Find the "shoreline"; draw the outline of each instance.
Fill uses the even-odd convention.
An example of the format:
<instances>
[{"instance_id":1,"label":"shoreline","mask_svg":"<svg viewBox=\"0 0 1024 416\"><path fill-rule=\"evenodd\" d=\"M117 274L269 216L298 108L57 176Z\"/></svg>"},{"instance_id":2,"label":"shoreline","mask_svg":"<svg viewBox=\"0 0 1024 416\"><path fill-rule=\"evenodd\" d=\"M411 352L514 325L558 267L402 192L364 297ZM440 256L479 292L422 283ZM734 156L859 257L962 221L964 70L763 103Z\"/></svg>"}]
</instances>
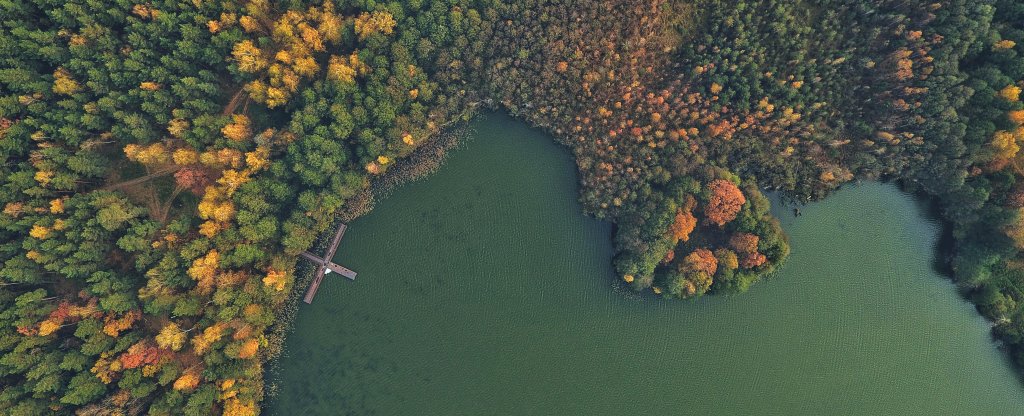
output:
<instances>
[{"instance_id":1,"label":"shoreline","mask_svg":"<svg viewBox=\"0 0 1024 416\"><path fill-rule=\"evenodd\" d=\"M470 109L443 126L423 144L407 157L399 160L383 174L371 180L369 185L350 199L334 217L331 228L316 239L311 249L321 249L330 237L338 222L350 222L372 211L377 201L385 198L398 187L420 180L434 173L443 166L450 152L459 148L466 143L472 131L469 126L470 121L483 115L477 111L477 105L472 105ZM293 287L280 309L275 312L275 324L266 334L268 345L264 370L264 375L278 375L280 359L284 353L284 343L293 327L304 293L314 277L315 268L307 261L297 261L294 272L295 280ZM277 377L264 377L264 396L260 407L277 394Z\"/></svg>"}]
</instances>

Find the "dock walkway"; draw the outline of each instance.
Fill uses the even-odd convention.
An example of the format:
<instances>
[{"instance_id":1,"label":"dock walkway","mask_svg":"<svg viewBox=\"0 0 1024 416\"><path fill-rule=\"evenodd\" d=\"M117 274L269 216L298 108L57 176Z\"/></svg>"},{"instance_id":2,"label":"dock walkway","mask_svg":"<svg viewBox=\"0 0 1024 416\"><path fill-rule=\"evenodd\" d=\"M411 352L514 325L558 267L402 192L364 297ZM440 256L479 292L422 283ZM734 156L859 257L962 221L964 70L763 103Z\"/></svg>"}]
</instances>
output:
<instances>
[{"instance_id":1,"label":"dock walkway","mask_svg":"<svg viewBox=\"0 0 1024 416\"><path fill-rule=\"evenodd\" d=\"M322 257L312 254L307 251L300 254L303 258L305 258L317 265L317 270L313 280L306 292L304 299L304 303L311 304L324 277L327 273L334 272L339 274L351 280L355 280L357 273L332 261L342 238L347 228L346 224L342 223L339 226L327 249Z\"/></svg>"}]
</instances>

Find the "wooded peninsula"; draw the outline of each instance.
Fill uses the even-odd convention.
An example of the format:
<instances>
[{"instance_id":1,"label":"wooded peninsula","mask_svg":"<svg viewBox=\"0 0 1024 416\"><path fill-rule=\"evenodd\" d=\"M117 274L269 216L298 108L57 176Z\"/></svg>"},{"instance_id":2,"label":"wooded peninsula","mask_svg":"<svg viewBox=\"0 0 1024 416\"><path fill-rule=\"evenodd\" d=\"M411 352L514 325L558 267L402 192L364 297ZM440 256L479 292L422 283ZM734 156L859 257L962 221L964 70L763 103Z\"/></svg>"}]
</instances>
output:
<instances>
[{"instance_id":1,"label":"wooded peninsula","mask_svg":"<svg viewBox=\"0 0 1024 416\"><path fill-rule=\"evenodd\" d=\"M281 352L281 336L308 273L298 257L329 234L339 217L350 219L372 208L371 189L428 174L451 146L451 131L485 108L502 110L550 133L575 156L585 213L615 223L613 264L621 284L650 296L684 299L710 294L741 292L779 268L790 248L762 190L774 190L796 203L818 200L854 179L889 180L933 200L949 228L951 247L940 253L961 293L986 317L1019 369L1024 368L1024 218L1024 102L1024 3L1014 0L939 0L931 3L888 0L655 0L651 1L405 0L47 1L0 1L0 370L0 413L14 415L67 414L257 414L265 396L264 365Z\"/></svg>"}]
</instances>

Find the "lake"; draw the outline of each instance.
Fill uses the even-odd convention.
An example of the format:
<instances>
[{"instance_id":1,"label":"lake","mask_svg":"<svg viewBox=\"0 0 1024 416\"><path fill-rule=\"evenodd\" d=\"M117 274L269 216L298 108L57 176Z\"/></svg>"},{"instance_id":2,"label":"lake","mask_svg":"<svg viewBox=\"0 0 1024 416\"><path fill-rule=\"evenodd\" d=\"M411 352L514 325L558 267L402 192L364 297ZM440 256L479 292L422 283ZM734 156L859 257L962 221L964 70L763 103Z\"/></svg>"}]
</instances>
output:
<instances>
[{"instance_id":1,"label":"lake","mask_svg":"<svg viewBox=\"0 0 1024 416\"><path fill-rule=\"evenodd\" d=\"M621 290L612 269L611 225L582 215L573 159L548 136L499 113L475 119L471 139L434 175L398 189L371 213L352 222L334 260L360 273L356 282L328 274L313 304L301 306L277 371L269 379L278 385L278 396L268 399L266 412L279 415L376 414L382 415L523 414L955 414L1000 415L1024 414L1024 388L989 335L989 324L956 293L953 283L933 269L941 224L927 216L927 206L889 184L873 183L846 187L822 202L807 205L798 219L786 207L773 207L791 241L792 255L779 273L743 294L674 302Z\"/></svg>"}]
</instances>

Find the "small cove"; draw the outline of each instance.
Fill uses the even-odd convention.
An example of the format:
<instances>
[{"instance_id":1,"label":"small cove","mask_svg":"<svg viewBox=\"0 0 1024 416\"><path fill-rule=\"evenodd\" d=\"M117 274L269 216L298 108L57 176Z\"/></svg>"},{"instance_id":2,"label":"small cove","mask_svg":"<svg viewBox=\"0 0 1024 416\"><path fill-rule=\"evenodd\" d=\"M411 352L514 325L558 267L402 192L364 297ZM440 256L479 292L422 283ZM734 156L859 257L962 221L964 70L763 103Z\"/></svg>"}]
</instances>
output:
<instances>
[{"instance_id":1,"label":"small cove","mask_svg":"<svg viewBox=\"0 0 1024 416\"><path fill-rule=\"evenodd\" d=\"M847 187L824 201L803 207L798 219L786 207L773 207L791 241L793 254L778 274L741 295L707 297L691 301L666 301L619 290L611 266L611 225L582 215L572 158L549 137L502 114L490 114L473 121L473 138L434 175L398 189L371 213L352 222L334 261L360 272L357 282L328 276L313 304L301 306L274 380L280 391L266 406L271 414L756 414L1024 414L1024 389L989 336L989 325L956 292L952 283L933 269L940 224L926 217L923 204L889 184L871 183Z\"/></svg>"}]
</instances>

